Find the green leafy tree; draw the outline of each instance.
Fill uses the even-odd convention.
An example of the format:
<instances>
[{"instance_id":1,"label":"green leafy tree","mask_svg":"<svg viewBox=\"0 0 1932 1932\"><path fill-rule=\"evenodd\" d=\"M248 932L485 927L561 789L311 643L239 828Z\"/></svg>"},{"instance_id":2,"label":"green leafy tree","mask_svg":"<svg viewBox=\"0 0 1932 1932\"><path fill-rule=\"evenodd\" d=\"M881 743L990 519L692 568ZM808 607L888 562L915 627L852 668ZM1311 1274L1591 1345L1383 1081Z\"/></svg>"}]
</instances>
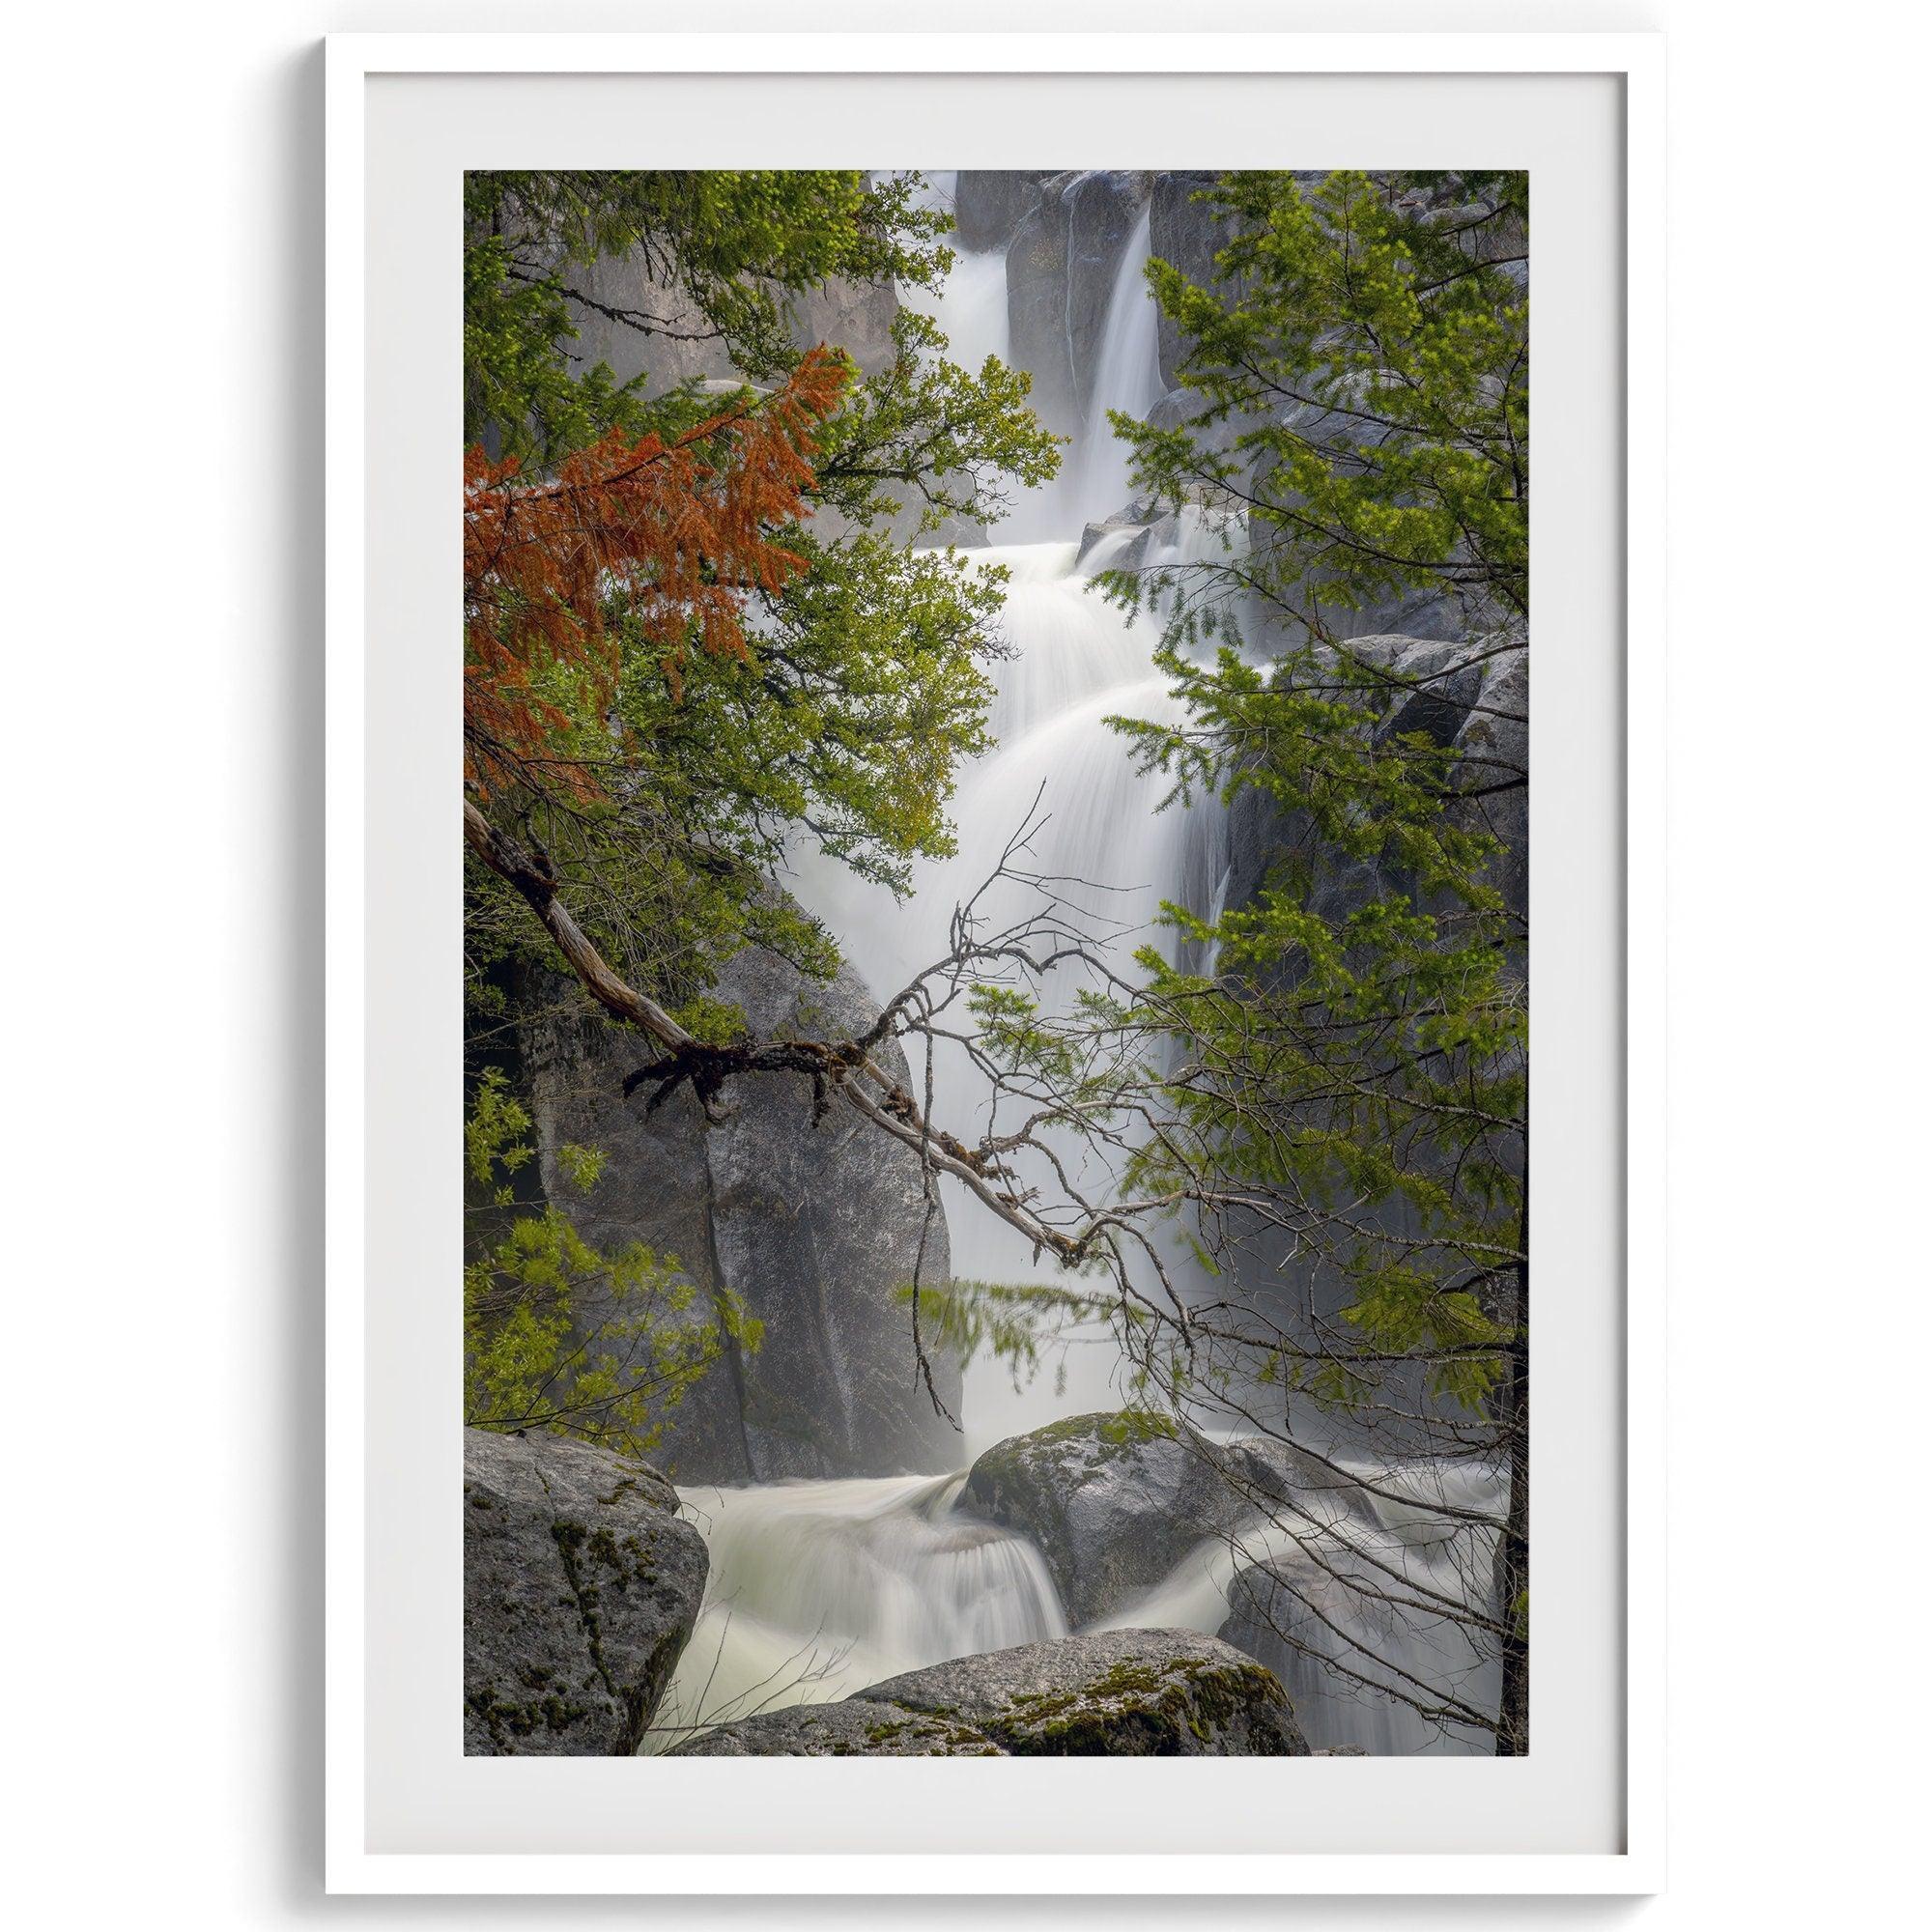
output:
<instances>
[{"instance_id":1,"label":"green leafy tree","mask_svg":"<svg viewBox=\"0 0 1932 1932\"><path fill-rule=\"evenodd\" d=\"M640 335L719 345L752 382L782 377L798 360L789 324L789 299L835 277L862 283L895 279L930 284L946 262L938 243L946 218L916 207L911 179L869 185L851 171L475 171L465 177L465 443L495 440L497 451L549 469L616 426L635 436L665 427L666 413L691 402L641 375L620 384L606 365L583 366L574 352L581 315L591 312ZM649 307L613 305L595 296L583 271L604 258L633 257L654 291Z\"/></svg>"},{"instance_id":2,"label":"green leafy tree","mask_svg":"<svg viewBox=\"0 0 1932 1932\"><path fill-rule=\"evenodd\" d=\"M902 885L910 862L952 850L947 809L958 761L983 749L1004 574L914 543L1052 474L1059 453L1027 406L1028 378L990 358L975 372L950 362L934 323L909 310L896 315L886 365L865 376L848 357L838 406L813 428L796 511L762 528L763 555L784 555L786 568L724 582L741 609L743 649L666 649L666 606L646 572L604 584L594 621L611 651L611 674L588 686L568 654L520 648L515 672L551 721L541 752L471 787L470 804L531 854L612 966L704 1038L728 1039L733 1024L703 994L715 961L748 940L768 944L815 972L832 968L830 945L767 881L794 841L810 840L865 875ZM473 173L466 184L466 438L538 479L617 433L702 456L792 393L813 347L798 346L798 299L829 279L938 286L952 259L940 238L949 218L918 206L913 180L868 181L853 171L561 173ZM554 959L523 894L492 867L472 837L468 899L469 986L482 1009L499 1008L518 969ZM579 319L590 312L656 348L698 338L728 357L745 386L615 376L574 357ZM643 267L651 306L601 302L585 270L613 255ZM513 596L492 594L490 621L515 625L522 615Z\"/></svg>"}]
</instances>

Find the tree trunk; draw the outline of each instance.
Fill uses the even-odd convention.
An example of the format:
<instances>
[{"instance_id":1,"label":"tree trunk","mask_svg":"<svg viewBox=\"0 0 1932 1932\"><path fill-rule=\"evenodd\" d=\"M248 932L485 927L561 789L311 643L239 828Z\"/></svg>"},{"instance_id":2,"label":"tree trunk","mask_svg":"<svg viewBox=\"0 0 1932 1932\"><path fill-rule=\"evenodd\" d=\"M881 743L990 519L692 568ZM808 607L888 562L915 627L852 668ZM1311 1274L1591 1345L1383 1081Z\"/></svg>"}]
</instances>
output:
<instances>
[{"instance_id":1,"label":"tree trunk","mask_svg":"<svg viewBox=\"0 0 1932 1932\"><path fill-rule=\"evenodd\" d=\"M1509 1360L1509 1384L1504 1404L1510 1480L1508 1507L1496 1563L1499 1612L1506 1629L1502 1653L1502 1678L1496 1755L1527 1755L1529 1750L1529 1518L1530 1496L1529 1447L1530 1423L1529 1308L1529 1171L1525 1106L1523 1185L1515 1319Z\"/></svg>"},{"instance_id":2,"label":"tree trunk","mask_svg":"<svg viewBox=\"0 0 1932 1932\"><path fill-rule=\"evenodd\" d=\"M1497 1755L1526 1755L1529 1748L1528 1590L1529 1586L1529 1402L1527 1331L1524 1323L1511 1350L1511 1384L1506 1406L1509 1451L1510 1492L1504 1530L1499 1544L1496 1569L1500 1615L1506 1628L1502 1651L1502 1684L1496 1748ZM1521 1292L1526 1307L1527 1264L1520 1270Z\"/></svg>"}]
</instances>

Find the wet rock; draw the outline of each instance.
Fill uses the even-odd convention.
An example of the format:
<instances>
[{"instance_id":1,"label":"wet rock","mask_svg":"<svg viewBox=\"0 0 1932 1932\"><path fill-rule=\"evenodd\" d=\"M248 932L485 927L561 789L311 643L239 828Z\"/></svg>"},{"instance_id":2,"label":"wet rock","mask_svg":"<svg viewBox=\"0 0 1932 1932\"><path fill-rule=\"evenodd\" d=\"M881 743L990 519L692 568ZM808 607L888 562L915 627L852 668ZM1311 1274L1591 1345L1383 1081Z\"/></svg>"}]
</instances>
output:
<instances>
[{"instance_id":1,"label":"wet rock","mask_svg":"<svg viewBox=\"0 0 1932 1932\"><path fill-rule=\"evenodd\" d=\"M1350 654L1387 670L1394 681L1379 703L1381 736L1417 732L1460 752L1454 781L1462 794L1449 808L1450 822L1500 841L1488 874L1509 913L1526 923L1528 913L1528 650L1503 634L1452 640L1403 635L1365 635L1348 641ZM1436 915L1456 910L1446 894L1432 894L1385 863L1348 857L1318 835L1306 812L1284 810L1263 791L1249 787L1236 796L1227 814L1227 909L1244 911L1269 890L1293 889L1304 907L1335 925L1392 890L1406 893L1420 909ZM1289 1333L1316 1338L1353 1300L1358 1290L1337 1269L1294 1261L1273 1234L1260 1230L1249 1242L1240 1280L1272 1321ZM1439 1422L1458 1416L1452 1398L1428 1389L1426 1370L1411 1363L1388 1370L1374 1429L1378 1454L1424 1453L1439 1440ZM1223 971L1226 984L1247 983L1278 993L1293 986L1301 969L1291 955L1264 970ZM1504 1274L1484 1289L1486 1312L1505 1326L1514 1321L1514 1277ZM1378 1208L1380 1223L1401 1235L1417 1233L1402 1203ZM1507 952L1503 970L1527 985L1527 949L1516 944Z\"/></svg>"},{"instance_id":2,"label":"wet rock","mask_svg":"<svg viewBox=\"0 0 1932 1932\"><path fill-rule=\"evenodd\" d=\"M1405 663L1398 673L1412 680L1415 688L1391 692L1388 711L1376 734L1378 742L1419 734L1443 747L1455 744L1483 686L1483 667L1467 661L1470 654L1452 644L1441 644L1416 653L1411 664Z\"/></svg>"},{"instance_id":3,"label":"wet rock","mask_svg":"<svg viewBox=\"0 0 1932 1932\"><path fill-rule=\"evenodd\" d=\"M1074 1626L1116 1614L1169 1577L1191 1552L1211 1542L1226 1543L1287 1508L1300 1520L1310 1509L1325 1515L1356 1506L1352 1480L1289 1443L1262 1436L1219 1443L1184 1431L1164 1417L1124 1410L1075 1417L999 1443L975 1462L957 1505L1030 1540L1039 1548Z\"/></svg>"},{"instance_id":4,"label":"wet rock","mask_svg":"<svg viewBox=\"0 0 1932 1932\"><path fill-rule=\"evenodd\" d=\"M696 1623L709 1566L699 1532L678 1516L676 1492L657 1471L641 1463L553 1435L513 1435L465 1431L465 1748L467 1754L627 1755L635 1752Z\"/></svg>"},{"instance_id":5,"label":"wet rock","mask_svg":"<svg viewBox=\"0 0 1932 1932\"><path fill-rule=\"evenodd\" d=\"M1062 434L1078 434L1090 412L1116 283L1125 249L1148 204L1153 176L1138 171L1086 170L1045 177L1036 185L1036 198L1016 225L1007 252L1009 338L1012 362L1033 376L1033 406L1049 427Z\"/></svg>"},{"instance_id":6,"label":"wet rock","mask_svg":"<svg viewBox=\"0 0 1932 1932\"><path fill-rule=\"evenodd\" d=\"M1230 1533L1254 1513L1240 1493L1226 1481L1214 1447L1160 1417L1127 1412L1073 1417L997 1444L977 1459L959 1497L958 1507L1030 1538L1039 1548L1075 1627L1112 1613L1159 1582L1205 1538Z\"/></svg>"},{"instance_id":7,"label":"wet rock","mask_svg":"<svg viewBox=\"0 0 1932 1932\"><path fill-rule=\"evenodd\" d=\"M566 298L566 307L578 333L570 351L585 369L603 361L620 383L643 375L651 393L690 381L734 383L744 374L733 367L727 346L711 334L709 323L683 287L657 279L642 253L635 251L566 266L563 280L589 299L585 303ZM895 354L891 331L899 307L890 281L864 282L834 278L800 292L776 291L796 347L807 350L822 342L849 352L866 375L876 375L891 366ZM612 311L649 315L660 325L649 331L631 326Z\"/></svg>"},{"instance_id":8,"label":"wet rock","mask_svg":"<svg viewBox=\"0 0 1932 1932\"><path fill-rule=\"evenodd\" d=\"M1408 1688L1423 1704L1447 1706L1457 1700L1492 1712L1500 1685L1494 1660L1478 1656L1465 1632L1448 1619L1424 1623L1381 1600L1375 1575L1358 1590L1312 1561L1277 1559L1242 1570L1229 1589L1229 1614L1217 1633L1222 1640L1264 1665L1282 1681L1315 1754L1426 1755L1488 1751L1493 1742L1476 1728L1426 1716L1403 1697L1378 1687Z\"/></svg>"},{"instance_id":9,"label":"wet rock","mask_svg":"<svg viewBox=\"0 0 1932 1932\"><path fill-rule=\"evenodd\" d=\"M586 369L604 363L620 384L644 376L647 388L654 392L693 381L728 380L736 375L727 347L712 335L700 311L683 288L658 281L641 253L601 256L588 263L569 263L560 270L565 283L588 298L585 303L566 298L566 308L578 335L569 350ZM661 326L649 331L631 326L611 311L628 311L652 316Z\"/></svg>"},{"instance_id":10,"label":"wet rock","mask_svg":"<svg viewBox=\"0 0 1932 1932\"><path fill-rule=\"evenodd\" d=\"M1492 875L1512 911L1527 918L1527 792L1519 781L1527 769L1527 649L1492 639L1458 641L1404 635L1367 635L1348 639L1350 654L1390 674L1378 731L1381 737L1419 731L1461 752L1461 788L1475 795L1453 810L1458 823L1492 832L1506 847ZM1241 791L1229 810L1229 907L1248 906L1281 862L1296 851L1312 859L1319 848L1302 815L1282 811L1263 791ZM1378 893L1386 882L1374 868L1341 864L1330 855L1313 880L1307 903L1324 917L1338 920Z\"/></svg>"},{"instance_id":11,"label":"wet rock","mask_svg":"<svg viewBox=\"0 0 1932 1932\"><path fill-rule=\"evenodd\" d=\"M1065 190L1067 214L1067 255L1065 327L1079 405L1090 425L1095 416L1094 384L1100 364L1112 300L1125 249L1147 203L1151 177L1142 173L1097 170L1081 175ZM1105 428L1104 417L1093 426Z\"/></svg>"},{"instance_id":12,"label":"wet rock","mask_svg":"<svg viewBox=\"0 0 1932 1932\"><path fill-rule=\"evenodd\" d=\"M1205 487L1199 496L1178 509L1163 510L1144 499L1134 499L1107 516L1084 525L1075 561L1076 573L1094 573L1106 569L1136 570L1161 566L1186 556L1225 554L1238 547L1242 526L1237 515L1220 500L1209 501Z\"/></svg>"},{"instance_id":13,"label":"wet rock","mask_svg":"<svg viewBox=\"0 0 1932 1932\"><path fill-rule=\"evenodd\" d=\"M1032 377L1031 405L1043 421L1058 433L1067 434L1078 428L1079 407L1066 326L1069 211L1063 192L1071 176L1054 176L1040 184L1039 199L1019 221L1007 251L1008 295L1010 358Z\"/></svg>"},{"instance_id":14,"label":"wet rock","mask_svg":"<svg viewBox=\"0 0 1932 1932\"><path fill-rule=\"evenodd\" d=\"M1151 177L1150 206L1151 253L1175 266L1195 284L1219 291L1225 298L1238 299L1245 287L1240 280L1221 274L1213 258L1236 232L1209 202L1198 198L1210 190L1220 176L1213 170L1160 171ZM1178 327L1164 317L1159 326L1160 370L1164 383L1175 385L1185 346ZM1296 171L1295 180L1306 189L1325 179L1321 171Z\"/></svg>"},{"instance_id":15,"label":"wet rock","mask_svg":"<svg viewBox=\"0 0 1932 1932\"><path fill-rule=\"evenodd\" d=\"M1263 422L1264 417L1237 412L1213 422L1200 421L1208 405L1199 391L1173 386L1153 404L1147 417L1151 425L1161 430L1192 426L1195 448L1220 456L1232 451L1240 435Z\"/></svg>"},{"instance_id":16,"label":"wet rock","mask_svg":"<svg viewBox=\"0 0 1932 1932\"><path fill-rule=\"evenodd\" d=\"M788 306L792 339L799 349L810 349L822 343L848 352L866 376L876 376L891 368L897 353L891 333L898 313L897 295L889 281L859 283L840 277L791 296Z\"/></svg>"},{"instance_id":17,"label":"wet rock","mask_svg":"<svg viewBox=\"0 0 1932 1932\"><path fill-rule=\"evenodd\" d=\"M1155 526L1145 505L1137 502L1101 521L1089 523L1084 526L1076 557L1075 571L1080 574L1098 569L1138 570L1145 564ZM1103 543L1108 546L1103 557L1097 554Z\"/></svg>"},{"instance_id":18,"label":"wet rock","mask_svg":"<svg viewBox=\"0 0 1932 1932\"><path fill-rule=\"evenodd\" d=\"M1220 223L1206 218L1208 212L1194 201L1194 196L1211 187L1217 177L1213 171L1161 171L1152 178L1151 205L1151 242L1153 255L1168 262L1198 285L1214 285L1213 253L1225 242ZM1175 384L1184 343L1176 325L1163 315L1158 328L1161 376L1171 389Z\"/></svg>"},{"instance_id":19,"label":"wet rock","mask_svg":"<svg viewBox=\"0 0 1932 1932\"><path fill-rule=\"evenodd\" d=\"M1529 654L1525 645L1493 655L1484 666L1474 705L1458 727L1459 775L1466 797L1455 808L1459 822L1495 837L1505 848L1490 874L1512 911L1526 922L1528 915L1528 867L1530 838L1526 775L1529 769Z\"/></svg>"}]
</instances>

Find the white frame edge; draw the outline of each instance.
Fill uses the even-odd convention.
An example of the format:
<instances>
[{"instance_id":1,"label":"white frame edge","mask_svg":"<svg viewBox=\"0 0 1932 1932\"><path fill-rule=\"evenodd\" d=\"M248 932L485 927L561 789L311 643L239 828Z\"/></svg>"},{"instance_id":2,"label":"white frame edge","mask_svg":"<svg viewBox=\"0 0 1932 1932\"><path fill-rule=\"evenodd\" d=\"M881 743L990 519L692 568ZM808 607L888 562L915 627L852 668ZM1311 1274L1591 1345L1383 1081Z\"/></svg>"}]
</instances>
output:
<instances>
[{"instance_id":1,"label":"white frame edge","mask_svg":"<svg viewBox=\"0 0 1932 1932\"><path fill-rule=\"evenodd\" d=\"M326 1885L330 1893L1650 1893L1664 1881L1664 60L1660 34L330 34L327 39ZM364 87L371 74L401 72L976 71L1609 72L1626 83L1626 1849L1620 1855L373 1855L364 1849Z\"/></svg>"},{"instance_id":2,"label":"white frame edge","mask_svg":"<svg viewBox=\"0 0 1932 1932\"><path fill-rule=\"evenodd\" d=\"M364 88L374 50L363 38L330 37L326 45L326 732L325 1157L326 1677L325 1862L327 1889L373 1889L361 1839L363 1802L364 1565L363 1255L365 767L363 496L364 492Z\"/></svg>"}]
</instances>

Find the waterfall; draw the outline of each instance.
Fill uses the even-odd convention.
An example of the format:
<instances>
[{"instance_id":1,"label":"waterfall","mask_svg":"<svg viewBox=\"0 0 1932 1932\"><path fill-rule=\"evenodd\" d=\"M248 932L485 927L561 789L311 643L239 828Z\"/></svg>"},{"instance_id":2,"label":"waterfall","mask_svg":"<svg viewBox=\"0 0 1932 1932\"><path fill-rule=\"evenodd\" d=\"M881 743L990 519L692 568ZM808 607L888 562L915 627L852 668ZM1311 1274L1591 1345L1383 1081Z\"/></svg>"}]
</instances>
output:
<instances>
[{"instance_id":1,"label":"waterfall","mask_svg":"<svg viewBox=\"0 0 1932 1932\"><path fill-rule=\"evenodd\" d=\"M1112 409L1144 420L1163 393L1158 355L1157 310L1144 276L1151 255L1151 206L1144 207L1123 252L1111 294L1107 322L1090 407L1088 432L1082 441L1074 504L1085 522L1104 518L1123 507L1130 494L1129 447L1110 433L1106 411Z\"/></svg>"},{"instance_id":2,"label":"waterfall","mask_svg":"<svg viewBox=\"0 0 1932 1932\"><path fill-rule=\"evenodd\" d=\"M956 250L953 266L939 293L900 284L896 290L901 307L927 315L937 322L951 343L950 357L955 362L976 372L989 354L1006 360L1010 350L1006 264L1003 252ZM957 174L932 170L914 198L919 206L952 213Z\"/></svg>"},{"instance_id":3,"label":"waterfall","mask_svg":"<svg viewBox=\"0 0 1932 1932\"><path fill-rule=\"evenodd\" d=\"M1033 870L1088 884L1073 901L1118 929L1118 957L1151 940L1173 944L1155 924L1163 899L1203 898L1220 870L1218 812L1158 809L1168 781L1135 772L1127 742L1105 723L1111 715L1172 719L1177 708L1151 660L1160 626L1152 612L1131 619L1094 591L1094 581L1139 532L1110 532L1080 556L1085 525L1124 508L1129 493L1125 453L1106 425L1108 408L1144 415L1160 393L1155 308L1145 284L1151 218L1145 208L1122 251L1091 390L1090 429L1064 457L1062 478L1009 525L1051 517L1061 528L1049 542L997 542L965 554L1009 575L989 724L996 747L961 771L952 811L959 846L952 858L915 868L913 896L905 903L807 850L798 855L793 892L825 922L876 995L887 996L946 952L951 913L987 878L1037 795L1046 821L1027 859ZM982 1359L967 1365L963 1421L967 1455L1058 1416L1121 1405L1120 1358L1106 1335L1076 1333L1031 1387L1016 1391L1005 1367ZM942 292L901 289L901 300L934 317L948 335L950 359L971 368L1009 348L1005 252L960 250ZM945 1181L954 1273L965 1280L1053 1282L1058 1276L1025 1239ZM959 1049L940 1049L934 1064L935 1111L957 1133L984 1127L985 1094ZM1219 525L1191 510L1147 550L1147 563L1182 562L1220 550ZM983 901L992 923L1025 913L1033 902L1018 889ZM1064 970L1045 991L1051 1009L1065 1011L1081 990L1077 974ZM922 193L929 205L951 209L956 177L932 171ZM1088 1165L1083 1182L1103 1180Z\"/></svg>"},{"instance_id":4,"label":"waterfall","mask_svg":"<svg viewBox=\"0 0 1932 1932\"><path fill-rule=\"evenodd\" d=\"M1040 1552L1027 1540L956 1510L963 1475L795 1482L746 1490L684 1490L684 1511L706 1536L712 1575L699 1619L651 1727L646 1750L665 1750L705 1727L798 1703L834 1701L896 1673L951 1658L1066 1635L1069 1625ZM1479 1654L1455 1616L1390 1609L1390 1595L1473 1606L1484 1601L1494 1551L1494 1531L1445 1519L1442 1510L1498 1514L1500 1479L1474 1466L1421 1459L1393 1468L1360 1464L1352 1480L1296 1491L1292 1507L1236 1534L1204 1540L1158 1584L1090 1629L1189 1629L1215 1635L1236 1616L1241 1642L1281 1676L1310 1744L1380 1755L1470 1754L1487 1748L1482 1732L1428 1717L1377 1685L1449 1695L1477 1710L1494 1710L1500 1689L1496 1659ZM1286 1585L1274 1595L1238 1587L1250 1571Z\"/></svg>"},{"instance_id":5,"label":"waterfall","mask_svg":"<svg viewBox=\"0 0 1932 1932\"><path fill-rule=\"evenodd\" d=\"M1083 548L1085 526L1127 507L1127 459L1106 425L1108 408L1144 417L1160 393L1154 306L1145 285L1151 221L1145 210L1122 251L1090 395L1087 432L1065 456L1062 479L994 534L1052 528L1051 541L999 541L966 554L980 567L1007 571L1003 640L989 720L995 746L957 775L954 856L917 867L906 902L801 846L789 885L881 997L946 954L952 911L987 878L1037 794L1045 820L1027 856L1032 870L1087 884L1068 897L1117 927L1120 959L1144 943L1176 944L1155 923L1163 898L1218 910L1228 882L1224 825L1215 807L1159 810L1167 781L1140 774L1109 715L1172 719L1175 703L1151 660L1160 623L1151 611L1131 619L1093 591L1094 579L1139 544L1142 564L1182 563L1222 552L1221 522L1195 505L1155 527L1106 530ZM711 1552L711 1577L699 1622L654 1724L653 1749L697 1727L794 1703L829 1701L906 1668L1067 1633L1065 1617L1040 1554L1028 1541L957 1513L960 1476L786 1483L749 1490L682 1492ZM1217 1631L1229 1615L1230 1585L1250 1562L1280 1563L1312 1594L1331 1573L1379 1562L1445 1585L1469 1555L1445 1552L1418 1473L1412 1512L1383 1502L1293 1534L1270 1527L1197 1549L1161 1586L1111 1622ZM962 1465L997 1441L1064 1416L1122 1406L1122 1361L1105 1330L1068 1335L1041 1376L1020 1388L1001 1363L977 1358L964 1373ZM900 291L947 332L950 359L972 368L1009 349L1005 255L960 251L943 291ZM1321 1711L1317 1740L1388 1751L1435 1747L1411 1715L1375 1699L1339 1693L1321 1668L1291 1656L1282 1663L1297 1700ZM944 1180L954 1272L965 1281L1057 1281L1021 1236ZM941 1044L931 1069L938 1121L969 1140L985 1127L987 1096L960 1048ZM1396 1638L1399 1657L1423 1676L1474 1670L1448 1634ZM1049 1009L1065 1012L1080 992L1079 975L1065 968L1042 992ZM1367 1614L1354 1593L1328 1589L1321 1611L1337 1624ZM987 907L994 925L1030 908L1016 887ZM929 204L951 208L954 177L927 174ZM1102 1192L1107 1179L1069 1147L1079 1183Z\"/></svg>"},{"instance_id":6,"label":"waterfall","mask_svg":"<svg viewBox=\"0 0 1932 1932\"><path fill-rule=\"evenodd\" d=\"M1011 572L1002 628L1011 655L999 666L990 722L997 745L961 771L952 808L958 850L948 860L916 867L914 895L903 903L835 866L802 854L793 890L829 925L877 995L886 996L946 953L952 909L990 876L1036 797L1044 819L1026 859L1033 870L1087 885L1065 893L1070 903L1119 928L1116 954L1123 963L1140 944L1175 942L1156 923L1162 900L1184 898L1186 880L1218 871L1219 815L1212 810L1157 810L1168 781L1136 771L1126 742L1105 723L1111 715L1172 719L1175 705L1150 660L1158 623L1147 615L1133 621L1092 591L1097 557L1078 566L1074 542L988 547L974 555ZM1041 1377L1018 1390L1005 1365L981 1358L966 1365L963 1419L967 1455L1060 1416L1122 1406L1121 1360L1106 1333L1075 1331ZM955 1275L964 1280L1052 1283L1061 1276L1017 1231L995 1218L950 1180L942 1180ZM934 1061L935 1112L952 1130L970 1138L987 1125L987 1095L960 1048L941 1044ZM981 901L991 927L1026 915L1037 902L1027 889L1011 885ZM1058 969L1042 992L1049 1010L1066 1012L1086 982L1081 973ZM1066 1149L1082 1186L1105 1187L1088 1153Z\"/></svg>"}]
</instances>

